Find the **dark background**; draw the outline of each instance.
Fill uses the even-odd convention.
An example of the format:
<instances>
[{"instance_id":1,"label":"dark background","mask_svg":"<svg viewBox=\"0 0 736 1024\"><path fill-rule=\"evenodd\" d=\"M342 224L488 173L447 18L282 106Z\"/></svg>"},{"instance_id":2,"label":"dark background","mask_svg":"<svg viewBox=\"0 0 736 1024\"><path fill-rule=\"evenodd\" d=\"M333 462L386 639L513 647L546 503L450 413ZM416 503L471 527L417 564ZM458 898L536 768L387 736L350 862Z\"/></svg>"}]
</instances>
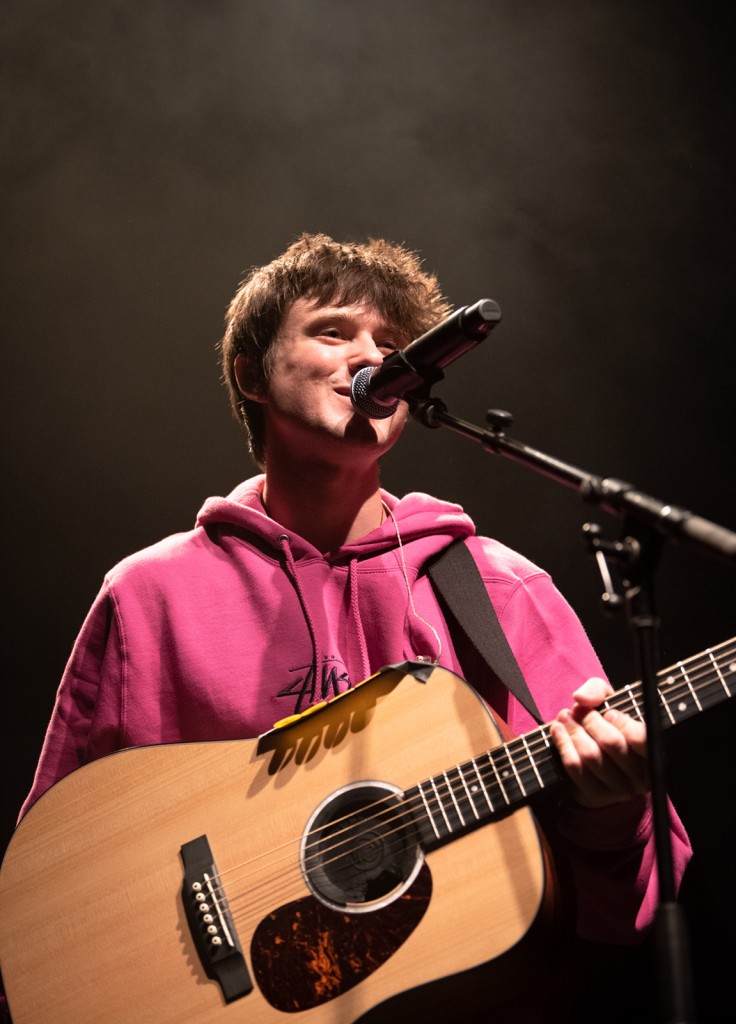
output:
<instances>
[{"instance_id":1,"label":"dark background","mask_svg":"<svg viewBox=\"0 0 736 1024\"><path fill-rule=\"evenodd\" d=\"M315 0L162 0L16 0L3 7L2 70L3 369L4 600L3 849L32 776L60 675L77 631L107 569L121 557L171 532L189 528L205 496L224 493L252 471L241 433L230 416L214 353L228 302L245 270L277 255L303 230L324 231L340 239L381 235L419 250L456 306L491 296L503 308L503 322L484 345L455 365L436 391L453 413L480 425L489 406L514 412L514 437L586 470L632 481L643 491L734 529L734 323L733 37L727 5L643 0L453 0L449 3ZM464 504L479 526L547 567L579 613L616 684L637 678L626 620L603 616L596 568L581 542L581 526L592 514L574 493L444 431L413 425L384 466L384 484L395 493L418 488ZM731 1000L730 957L736 935L734 709L728 703L667 735L668 779L697 851L682 893L692 937L701 1019L709 1019L717 996ZM734 634L734 567L670 543L657 576L663 665L695 653ZM600 986L601 1007L622 987L615 965ZM600 512L594 516L614 539L621 524Z\"/></svg>"}]
</instances>

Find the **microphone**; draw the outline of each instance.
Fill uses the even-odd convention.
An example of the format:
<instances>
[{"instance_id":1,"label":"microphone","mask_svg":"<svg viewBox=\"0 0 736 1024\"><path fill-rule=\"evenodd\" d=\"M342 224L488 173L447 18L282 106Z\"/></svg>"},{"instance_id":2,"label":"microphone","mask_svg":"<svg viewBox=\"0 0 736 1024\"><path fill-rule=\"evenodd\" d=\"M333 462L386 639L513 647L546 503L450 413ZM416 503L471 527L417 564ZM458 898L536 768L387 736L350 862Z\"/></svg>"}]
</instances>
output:
<instances>
[{"instance_id":1,"label":"microphone","mask_svg":"<svg viewBox=\"0 0 736 1024\"><path fill-rule=\"evenodd\" d=\"M351 386L351 399L355 410L367 418L378 419L390 417L398 407L399 401L444 378L443 368L481 342L501 319L500 306L492 299L482 299L472 305L460 308L402 350L390 353L378 367L362 367L354 376Z\"/></svg>"}]
</instances>

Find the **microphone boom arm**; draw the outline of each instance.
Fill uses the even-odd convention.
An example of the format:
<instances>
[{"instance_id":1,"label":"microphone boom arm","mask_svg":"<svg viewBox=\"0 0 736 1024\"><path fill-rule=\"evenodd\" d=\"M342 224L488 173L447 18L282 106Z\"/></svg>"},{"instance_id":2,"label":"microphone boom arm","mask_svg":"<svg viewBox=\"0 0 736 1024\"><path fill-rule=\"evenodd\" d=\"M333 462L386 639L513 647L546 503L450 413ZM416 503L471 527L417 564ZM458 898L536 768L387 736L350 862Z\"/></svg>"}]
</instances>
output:
<instances>
[{"instance_id":1,"label":"microphone boom arm","mask_svg":"<svg viewBox=\"0 0 736 1024\"><path fill-rule=\"evenodd\" d=\"M687 510L661 501L636 489L630 484L614 478L604 478L583 471L507 436L506 430L512 423L511 413L499 410L489 410L486 418L491 427L484 429L451 415L440 398L430 397L408 400L412 417L431 429L444 426L480 444L487 453L503 456L533 469L539 473L571 489L576 489L586 503L593 504L612 514L640 520L673 539L690 543L706 553L732 564L736 563L736 533Z\"/></svg>"}]
</instances>

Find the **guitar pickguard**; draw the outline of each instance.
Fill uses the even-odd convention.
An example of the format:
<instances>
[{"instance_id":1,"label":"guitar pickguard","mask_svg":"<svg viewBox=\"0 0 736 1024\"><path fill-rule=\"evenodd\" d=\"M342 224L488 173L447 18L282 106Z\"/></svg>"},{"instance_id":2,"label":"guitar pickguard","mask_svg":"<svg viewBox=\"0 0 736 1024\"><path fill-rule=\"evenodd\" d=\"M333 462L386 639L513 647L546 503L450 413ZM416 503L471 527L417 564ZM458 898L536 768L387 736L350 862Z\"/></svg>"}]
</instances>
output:
<instances>
[{"instance_id":1,"label":"guitar pickguard","mask_svg":"<svg viewBox=\"0 0 736 1024\"><path fill-rule=\"evenodd\" d=\"M275 1009L291 1013L315 1008L352 989L384 964L408 938L423 918L429 904L432 891L431 872L425 863L410 888L393 902L370 913L350 914L331 909L311 895L286 904L263 919L254 931L251 946L251 964L261 993Z\"/></svg>"}]
</instances>

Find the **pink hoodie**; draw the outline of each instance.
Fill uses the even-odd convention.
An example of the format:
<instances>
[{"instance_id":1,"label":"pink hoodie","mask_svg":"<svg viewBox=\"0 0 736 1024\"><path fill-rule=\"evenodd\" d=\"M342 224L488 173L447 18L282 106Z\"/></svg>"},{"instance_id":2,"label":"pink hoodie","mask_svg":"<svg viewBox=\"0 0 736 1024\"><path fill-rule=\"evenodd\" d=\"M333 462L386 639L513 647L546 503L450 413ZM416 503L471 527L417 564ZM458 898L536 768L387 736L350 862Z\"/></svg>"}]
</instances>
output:
<instances>
[{"instance_id":1,"label":"pink hoodie","mask_svg":"<svg viewBox=\"0 0 736 1024\"><path fill-rule=\"evenodd\" d=\"M226 498L210 498L200 511L194 530L168 538L122 561L109 573L79 635L62 680L33 785L21 814L58 779L89 761L125 747L170 742L254 737L268 730L277 721L344 691L386 665L424 656L468 679L473 665L461 666L430 582L419 570L428 559L459 537L470 538L469 544L507 637L545 722L571 703L571 693L590 676L604 674L579 621L543 571L496 541L475 536L472 522L459 507L416 492L398 500L385 492L383 498L394 515L368 535L327 556L268 517L260 500L263 476L242 483ZM649 805L643 801L594 811L569 806L559 826L568 843L580 897L577 929L584 937L612 942L632 942L651 922L656 903L655 853ZM497 682L480 673L470 679L517 735L536 726L530 716ZM672 837L678 881L689 859L689 841L672 811Z\"/></svg>"}]
</instances>

